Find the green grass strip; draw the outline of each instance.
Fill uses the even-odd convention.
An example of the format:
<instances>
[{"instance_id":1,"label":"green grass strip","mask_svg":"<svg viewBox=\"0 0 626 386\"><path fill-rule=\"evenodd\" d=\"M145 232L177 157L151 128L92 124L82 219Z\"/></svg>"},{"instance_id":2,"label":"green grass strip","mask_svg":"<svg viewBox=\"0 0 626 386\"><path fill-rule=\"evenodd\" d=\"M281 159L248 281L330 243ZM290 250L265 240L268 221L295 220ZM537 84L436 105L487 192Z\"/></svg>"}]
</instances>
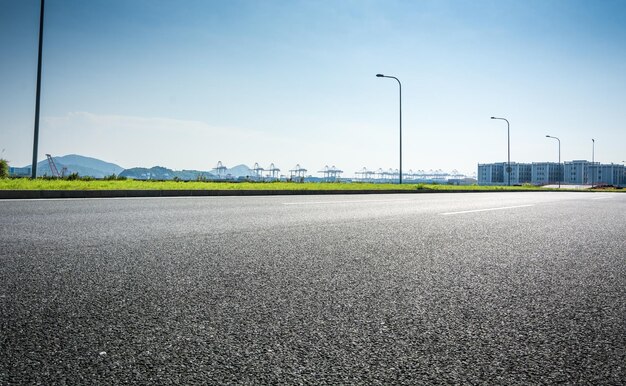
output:
<instances>
[{"instance_id":1,"label":"green grass strip","mask_svg":"<svg viewBox=\"0 0 626 386\"><path fill-rule=\"evenodd\" d=\"M23 178L19 179L0 179L0 190L347 190L373 190L377 191L392 190L405 190L410 191L423 190L446 191L450 190L493 191L500 191L513 190L517 191L556 190L532 186L493 186L426 184L387 184L354 182L350 183L330 183L324 182L316 183L310 182L306 183L284 182L241 182L161 181L123 180L93 180L89 181L75 180L68 180L40 179L32 180Z\"/></svg>"}]
</instances>

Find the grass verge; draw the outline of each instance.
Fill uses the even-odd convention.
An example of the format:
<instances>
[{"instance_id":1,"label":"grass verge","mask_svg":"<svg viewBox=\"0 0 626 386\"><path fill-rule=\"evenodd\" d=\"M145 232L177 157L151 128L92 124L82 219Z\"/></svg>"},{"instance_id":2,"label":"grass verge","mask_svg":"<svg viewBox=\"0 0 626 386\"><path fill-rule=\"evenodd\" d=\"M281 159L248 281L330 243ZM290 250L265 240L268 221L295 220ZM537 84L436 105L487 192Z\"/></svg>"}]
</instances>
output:
<instances>
[{"instance_id":1,"label":"grass verge","mask_svg":"<svg viewBox=\"0 0 626 386\"><path fill-rule=\"evenodd\" d=\"M403 190L412 191L419 190L442 191L454 190L473 191L500 191L513 190L517 191L558 190L531 186L495 186L420 184L403 184L353 183L304 183L282 182L242 182L160 181L124 180L90 180L92 181L40 179L32 180L23 178L21 179L0 179L0 190L278 190L373 190L377 191L392 190Z\"/></svg>"}]
</instances>

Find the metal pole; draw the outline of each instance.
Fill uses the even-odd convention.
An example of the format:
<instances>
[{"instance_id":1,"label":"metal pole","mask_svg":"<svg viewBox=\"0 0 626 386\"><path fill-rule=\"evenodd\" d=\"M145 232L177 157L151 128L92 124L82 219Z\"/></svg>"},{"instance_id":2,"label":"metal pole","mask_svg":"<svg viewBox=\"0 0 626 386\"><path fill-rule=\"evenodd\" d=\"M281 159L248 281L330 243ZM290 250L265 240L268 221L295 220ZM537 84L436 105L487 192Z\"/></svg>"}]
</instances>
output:
<instances>
[{"instance_id":1,"label":"metal pole","mask_svg":"<svg viewBox=\"0 0 626 386\"><path fill-rule=\"evenodd\" d=\"M561 171L561 143L559 138L553 136L547 135L545 136L549 138L556 139L558 142L558 186L560 189L561 185L561 178L562 180Z\"/></svg>"},{"instance_id":2,"label":"metal pole","mask_svg":"<svg viewBox=\"0 0 626 386\"><path fill-rule=\"evenodd\" d=\"M510 177L511 172L510 157L510 126L508 120L504 119L507 123L507 133L508 161L507 171L508 177L508 186L512 185L511 184Z\"/></svg>"},{"instance_id":3,"label":"metal pole","mask_svg":"<svg viewBox=\"0 0 626 386\"><path fill-rule=\"evenodd\" d=\"M591 187L592 188L593 188L595 180L595 166L594 167L595 159L595 139L592 138L592 166L591 168L594 172L592 172Z\"/></svg>"},{"instance_id":4,"label":"metal pole","mask_svg":"<svg viewBox=\"0 0 626 386\"><path fill-rule=\"evenodd\" d=\"M510 125L508 120L504 118L495 117L491 117L491 119L495 119L502 120L506 121L507 125L507 147L508 157L507 166L508 182L508 186L510 186L510 176L512 169L511 170L510 159Z\"/></svg>"},{"instance_id":5,"label":"metal pole","mask_svg":"<svg viewBox=\"0 0 626 386\"><path fill-rule=\"evenodd\" d=\"M395 79L399 85L399 137L400 135L399 142L399 184L402 184L402 99L401 84L400 80L396 77L392 76L388 76L381 74L377 74L376 77L382 77Z\"/></svg>"},{"instance_id":6,"label":"metal pole","mask_svg":"<svg viewBox=\"0 0 626 386\"><path fill-rule=\"evenodd\" d=\"M398 78L393 78L398 81L399 87L399 166L399 184L402 184L402 173L403 175L402 168L402 100L401 83Z\"/></svg>"},{"instance_id":7,"label":"metal pole","mask_svg":"<svg viewBox=\"0 0 626 386\"><path fill-rule=\"evenodd\" d=\"M38 52L38 65L37 72L36 95L35 117L34 126L34 133L33 156L31 171L32 169L31 178L35 180L37 173L37 161L38 145L39 127L40 107L41 85L42 59L43 34L44 12L44 0L41 0L40 11L39 45Z\"/></svg>"}]
</instances>

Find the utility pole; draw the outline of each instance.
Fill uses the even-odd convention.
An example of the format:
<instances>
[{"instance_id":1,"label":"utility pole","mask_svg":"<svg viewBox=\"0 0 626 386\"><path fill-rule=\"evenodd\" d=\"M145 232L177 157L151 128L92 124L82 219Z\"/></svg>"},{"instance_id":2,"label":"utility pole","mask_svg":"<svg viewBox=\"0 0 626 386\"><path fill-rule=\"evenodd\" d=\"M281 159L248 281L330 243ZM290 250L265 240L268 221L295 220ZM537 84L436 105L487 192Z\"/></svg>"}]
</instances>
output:
<instances>
[{"instance_id":1,"label":"utility pole","mask_svg":"<svg viewBox=\"0 0 626 386\"><path fill-rule=\"evenodd\" d=\"M399 85L399 143L399 184L402 184L402 97L401 82L397 77L393 76L389 76L382 74L376 74L376 77L387 78L395 79Z\"/></svg>"},{"instance_id":2,"label":"utility pole","mask_svg":"<svg viewBox=\"0 0 626 386\"><path fill-rule=\"evenodd\" d=\"M561 143L559 138L553 136L547 135L545 136L548 138L556 139L558 142L558 177L558 184L560 190L561 184L561 178L562 180L561 171Z\"/></svg>"},{"instance_id":3,"label":"utility pole","mask_svg":"<svg viewBox=\"0 0 626 386\"><path fill-rule=\"evenodd\" d=\"M33 157L31 169L32 171L31 178L35 179L37 175L37 164L38 142L39 132L40 110L41 84L42 60L43 36L43 32L45 0L41 0L40 7L40 20L39 37L38 60L36 92L36 102L35 111L34 132Z\"/></svg>"},{"instance_id":4,"label":"utility pole","mask_svg":"<svg viewBox=\"0 0 626 386\"><path fill-rule=\"evenodd\" d=\"M591 188L593 188L595 180L595 164L594 166L595 160L595 139L592 138L592 167L589 169L593 170L592 174L591 183Z\"/></svg>"},{"instance_id":5,"label":"utility pole","mask_svg":"<svg viewBox=\"0 0 626 386\"><path fill-rule=\"evenodd\" d=\"M511 185L510 178L511 171L512 171L510 163L510 126L509 121L505 118L495 117L491 117L491 119L502 120L506 121L507 125L507 155L508 153L507 162L507 166L506 170L508 177L508 181L507 185L509 186ZM518 174L518 179L519 177L519 172Z\"/></svg>"}]
</instances>

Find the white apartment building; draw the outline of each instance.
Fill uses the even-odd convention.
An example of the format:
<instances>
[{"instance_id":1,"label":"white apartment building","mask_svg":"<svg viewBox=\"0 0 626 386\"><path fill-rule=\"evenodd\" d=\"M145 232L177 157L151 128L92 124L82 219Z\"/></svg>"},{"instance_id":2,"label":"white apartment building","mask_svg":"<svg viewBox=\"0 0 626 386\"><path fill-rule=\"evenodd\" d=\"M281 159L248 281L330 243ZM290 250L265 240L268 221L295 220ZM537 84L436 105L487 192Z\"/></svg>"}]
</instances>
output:
<instances>
[{"instance_id":1,"label":"white apartment building","mask_svg":"<svg viewBox=\"0 0 626 386\"><path fill-rule=\"evenodd\" d=\"M511 184L517 185L527 183L531 183L532 179L532 165L528 163L511 163Z\"/></svg>"},{"instance_id":2,"label":"white apartment building","mask_svg":"<svg viewBox=\"0 0 626 386\"><path fill-rule=\"evenodd\" d=\"M592 163L585 160L573 160L560 164L552 162L535 162L531 164L523 163L511 163L511 185L530 183L537 185L555 184L559 183L577 185L605 185L626 186L626 170L625 165ZM483 164L478 164L478 185L507 185L506 162Z\"/></svg>"},{"instance_id":3,"label":"white apartment building","mask_svg":"<svg viewBox=\"0 0 626 386\"><path fill-rule=\"evenodd\" d=\"M617 185L622 186L626 185L626 173L624 165L614 164L601 164L596 163L588 165L588 183L596 185Z\"/></svg>"},{"instance_id":4,"label":"white apartment building","mask_svg":"<svg viewBox=\"0 0 626 386\"><path fill-rule=\"evenodd\" d=\"M500 162L502 163L484 164L478 164L478 185L508 185L508 175L506 172L507 162ZM510 165L511 169L510 181L511 185L517 185L531 182L531 164L523 163L516 163L512 162Z\"/></svg>"},{"instance_id":5,"label":"white apartment building","mask_svg":"<svg viewBox=\"0 0 626 386\"><path fill-rule=\"evenodd\" d=\"M477 172L478 185L502 185L504 182L504 172L506 163L493 163L491 164L478 164L478 174Z\"/></svg>"},{"instance_id":6,"label":"white apartment building","mask_svg":"<svg viewBox=\"0 0 626 386\"><path fill-rule=\"evenodd\" d=\"M563 183L568 184L577 184L581 185L587 183L588 171L588 167L591 163L585 160L572 160L574 161L564 162L564 167Z\"/></svg>"},{"instance_id":7,"label":"white apartment building","mask_svg":"<svg viewBox=\"0 0 626 386\"><path fill-rule=\"evenodd\" d=\"M593 163L583 160L575 160L570 162L565 162L564 171L564 181L569 184L608 185L622 186L626 185L626 170L623 165L615 164L601 164L597 162Z\"/></svg>"},{"instance_id":8,"label":"white apartment building","mask_svg":"<svg viewBox=\"0 0 626 386\"><path fill-rule=\"evenodd\" d=\"M539 185L555 184L562 180L562 165L558 163L552 162L532 162L531 182L532 184Z\"/></svg>"}]
</instances>

